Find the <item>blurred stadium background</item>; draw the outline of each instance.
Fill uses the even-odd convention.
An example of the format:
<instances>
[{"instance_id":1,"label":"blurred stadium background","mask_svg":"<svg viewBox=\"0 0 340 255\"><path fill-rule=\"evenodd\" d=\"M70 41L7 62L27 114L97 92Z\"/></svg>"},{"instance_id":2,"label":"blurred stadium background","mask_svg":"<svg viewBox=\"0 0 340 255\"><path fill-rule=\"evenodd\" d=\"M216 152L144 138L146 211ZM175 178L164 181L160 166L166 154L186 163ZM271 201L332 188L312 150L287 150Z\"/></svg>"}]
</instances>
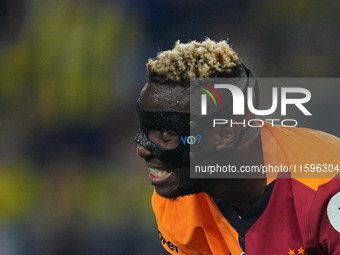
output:
<instances>
[{"instance_id":1,"label":"blurred stadium background","mask_svg":"<svg viewBox=\"0 0 340 255\"><path fill-rule=\"evenodd\" d=\"M208 37L217 40L230 38L229 42L258 77L338 77L340 62L339 1L322 1L312 2L305 0L294 1L248 0L221 1L217 0L58 0L0 0L0 255L20 255L47 254L51 255L136 254L165 254L159 242L157 230L150 203L153 188L148 184L147 173L143 162L136 157L134 138L138 125L135 112L135 101L146 79L145 63L148 57L155 57L156 52L172 47L175 41L202 40ZM339 122L333 119L331 124L325 120L323 126L317 127L339 135ZM326 99L333 92L323 90L321 83L318 97ZM336 117L339 111L337 105L329 105L331 111L326 115ZM315 105L314 112L320 109Z\"/></svg>"}]
</instances>

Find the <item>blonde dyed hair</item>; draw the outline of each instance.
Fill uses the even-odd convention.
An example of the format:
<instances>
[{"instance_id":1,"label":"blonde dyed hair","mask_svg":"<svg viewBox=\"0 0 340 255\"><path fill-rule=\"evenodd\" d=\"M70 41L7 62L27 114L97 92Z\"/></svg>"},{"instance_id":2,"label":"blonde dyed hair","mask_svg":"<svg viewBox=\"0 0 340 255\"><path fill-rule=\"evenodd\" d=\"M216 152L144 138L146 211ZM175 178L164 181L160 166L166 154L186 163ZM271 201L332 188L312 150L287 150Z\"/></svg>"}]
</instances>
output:
<instances>
[{"instance_id":1,"label":"blonde dyed hair","mask_svg":"<svg viewBox=\"0 0 340 255\"><path fill-rule=\"evenodd\" d=\"M149 73L149 79L153 81L155 77L166 82L182 83L192 78L206 78L220 76L228 77L236 66L240 66L241 63L237 54L229 45L225 40L217 42L207 39L202 42L192 41L188 43L181 43L177 41L174 48L171 50L160 52L155 59L149 59L147 65L147 69Z\"/></svg>"}]
</instances>

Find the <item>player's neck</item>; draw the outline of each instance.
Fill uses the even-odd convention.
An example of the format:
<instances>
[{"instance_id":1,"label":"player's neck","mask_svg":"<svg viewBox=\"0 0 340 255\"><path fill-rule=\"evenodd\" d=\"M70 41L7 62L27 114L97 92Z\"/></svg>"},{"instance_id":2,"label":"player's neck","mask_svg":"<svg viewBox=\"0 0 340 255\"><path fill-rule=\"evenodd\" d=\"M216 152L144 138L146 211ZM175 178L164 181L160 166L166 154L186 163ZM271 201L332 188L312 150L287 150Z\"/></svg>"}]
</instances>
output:
<instances>
[{"instance_id":1,"label":"player's neck","mask_svg":"<svg viewBox=\"0 0 340 255\"><path fill-rule=\"evenodd\" d=\"M227 178L223 179L217 179L211 180L211 184L206 192L209 195L216 200L225 200L233 205L237 212L242 215L251 207L253 203L257 201L265 192L266 178L262 173L247 173L247 174L236 179ZM248 139L244 139L231 158L228 158L228 164L236 166L239 170L241 166L257 166L264 164L263 157L260 130L259 128L256 130L250 130L248 134Z\"/></svg>"}]
</instances>

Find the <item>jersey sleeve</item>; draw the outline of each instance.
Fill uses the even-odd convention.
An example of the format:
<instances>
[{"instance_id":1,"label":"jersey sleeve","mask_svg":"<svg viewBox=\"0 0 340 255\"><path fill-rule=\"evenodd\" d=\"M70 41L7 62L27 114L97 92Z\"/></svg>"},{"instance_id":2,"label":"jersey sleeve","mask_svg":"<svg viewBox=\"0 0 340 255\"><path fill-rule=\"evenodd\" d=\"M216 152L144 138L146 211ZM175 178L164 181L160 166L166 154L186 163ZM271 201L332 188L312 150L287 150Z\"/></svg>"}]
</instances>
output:
<instances>
[{"instance_id":1,"label":"jersey sleeve","mask_svg":"<svg viewBox=\"0 0 340 255\"><path fill-rule=\"evenodd\" d=\"M315 197L311 208L309 213L310 217L310 232L314 239L315 243L317 243L321 249L325 254L333 255L340 254L340 180L339 175L329 182L321 186L318 191Z\"/></svg>"},{"instance_id":2,"label":"jersey sleeve","mask_svg":"<svg viewBox=\"0 0 340 255\"><path fill-rule=\"evenodd\" d=\"M328 254L340 254L340 191L332 196L327 205L327 209L325 210L321 221L320 228L319 237L319 241L324 251Z\"/></svg>"}]
</instances>

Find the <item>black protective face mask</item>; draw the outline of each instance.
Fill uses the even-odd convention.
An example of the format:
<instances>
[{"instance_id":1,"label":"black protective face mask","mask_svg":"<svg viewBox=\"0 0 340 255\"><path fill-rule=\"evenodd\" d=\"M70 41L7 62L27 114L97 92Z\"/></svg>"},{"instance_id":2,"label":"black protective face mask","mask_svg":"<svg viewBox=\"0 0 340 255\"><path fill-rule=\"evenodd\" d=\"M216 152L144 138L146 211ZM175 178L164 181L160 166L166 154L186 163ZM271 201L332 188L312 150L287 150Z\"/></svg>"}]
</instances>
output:
<instances>
[{"instance_id":1,"label":"black protective face mask","mask_svg":"<svg viewBox=\"0 0 340 255\"><path fill-rule=\"evenodd\" d=\"M156 144L149 139L147 135L150 127L158 127L166 130L170 130L175 132L179 137L186 136L190 136L190 128L189 124L190 120L190 113L184 112L158 111L149 111L141 107L139 98L137 101L137 112L139 117L140 123L140 128L135 140L139 144L144 147L155 157L161 161L170 164L174 166L184 165L189 164L189 157L190 147L186 142L185 146L181 141L176 149L166 149Z\"/></svg>"},{"instance_id":2,"label":"black protective face mask","mask_svg":"<svg viewBox=\"0 0 340 255\"><path fill-rule=\"evenodd\" d=\"M179 138L181 137L190 136L190 125L191 117L193 122L195 122L195 116L190 116L190 113L186 112L160 111L150 111L143 108L140 104L140 99L138 99L136 104L137 112L140 122L140 128L135 140L139 144L148 150L156 158L165 163L175 166L179 166L188 165L190 162L189 152L190 154L190 146L187 142L185 145L180 141L176 149L166 149L152 142L148 137L148 132L150 127L155 127L173 131L178 134ZM253 73L244 64L247 74L247 83L243 91L244 91L249 87L255 87L255 92L256 104L258 104L258 95L259 97L257 82ZM220 110L225 112L225 108Z\"/></svg>"}]
</instances>

